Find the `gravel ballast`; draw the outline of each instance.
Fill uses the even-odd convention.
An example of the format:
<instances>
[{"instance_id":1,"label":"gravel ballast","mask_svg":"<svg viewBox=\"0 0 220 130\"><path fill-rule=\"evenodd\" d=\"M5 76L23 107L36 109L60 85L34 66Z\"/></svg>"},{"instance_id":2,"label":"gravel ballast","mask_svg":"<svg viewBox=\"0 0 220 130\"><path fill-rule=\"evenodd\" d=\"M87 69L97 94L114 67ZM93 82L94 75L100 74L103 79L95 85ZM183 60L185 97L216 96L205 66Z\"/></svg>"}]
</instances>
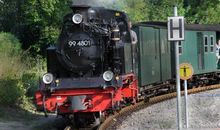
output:
<instances>
[{"instance_id":1,"label":"gravel ballast","mask_svg":"<svg viewBox=\"0 0 220 130\"><path fill-rule=\"evenodd\" d=\"M144 130L165 129L177 129L177 113L176 102L177 102L176 98L170 100L159 103L148 107L137 112L135 112L128 116L122 121L121 125L117 125L117 130ZM209 129L220 128L220 89L217 89L196 94L188 95L188 100L189 128L194 130L195 129L202 130ZM182 123L184 127L184 121L185 117L184 110L184 99L183 95L181 100L182 112L182 116L183 118Z\"/></svg>"}]
</instances>

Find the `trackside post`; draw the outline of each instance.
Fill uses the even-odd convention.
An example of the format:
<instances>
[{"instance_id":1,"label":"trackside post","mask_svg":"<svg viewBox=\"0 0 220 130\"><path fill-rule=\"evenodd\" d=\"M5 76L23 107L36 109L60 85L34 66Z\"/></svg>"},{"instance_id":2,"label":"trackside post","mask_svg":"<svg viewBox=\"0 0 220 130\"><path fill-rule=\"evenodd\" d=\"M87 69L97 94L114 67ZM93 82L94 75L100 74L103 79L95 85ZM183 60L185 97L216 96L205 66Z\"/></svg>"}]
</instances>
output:
<instances>
[{"instance_id":1,"label":"trackside post","mask_svg":"<svg viewBox=\"0 0 220 130\"><path fill-rule=\"evenodd\" d=\"M181 64L180 65L179 69L180 73L179 71L180 75L180 79L184 80L184 91L185 103L185 107L184 105L185 109L185 126L187 129L189 125L188 120L188 109L187 94L188 96L187 91L187 80L191 78L194 72L193 69L192 65L188 63L183 63Z\"/></svg>"},{"instance_id":2,"label":"trackside post","mask_svg":"<svg viewBox=\"0 0 220 130\"><path fill-rule=\"evenodd\" d=\"M184 40L184 17L178 17L177 7L175 5L174 10L174 17L168 17L168 35L168 39L169 41L173 41L175 45L175 54L176 72L176 81L177 99L177 118L178 130L181 130L182 121L181 114L181 95L180 82L179 65L179 46L178 42Z\"/></svg>"}]
</instances>

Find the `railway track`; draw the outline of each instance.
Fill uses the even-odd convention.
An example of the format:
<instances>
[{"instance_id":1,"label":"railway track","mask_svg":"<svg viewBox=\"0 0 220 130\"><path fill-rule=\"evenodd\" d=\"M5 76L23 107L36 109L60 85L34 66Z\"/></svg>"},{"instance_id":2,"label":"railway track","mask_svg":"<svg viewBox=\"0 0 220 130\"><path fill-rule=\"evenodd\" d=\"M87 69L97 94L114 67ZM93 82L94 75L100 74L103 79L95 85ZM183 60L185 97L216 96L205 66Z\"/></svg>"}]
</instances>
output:
<instances>
[{"instance_id":1,"label":"railway track","mask_svg":"<svg viewBox=\"0 0 220 130\"><path fill-rule=\"evenodd\" d=\"M149 102L146 102L142 101L133 105L123 108L122 110L109 117L102 123L98 129L99 130L105 130L117 124L117 121L121 118L125 117L130 113L137 111L152 105L169 99L174 98L175 98L177 94L178 93L175 92L171 93L150 98ZM188 94L192 94L201 92L211 90L220 88L220 84L216 84L218 85L213 85L207 86L196 88L190 89L188 90ZM182 91L181 93L183 96L184 92L184 91Z\"/></svg>"}]
</instances>

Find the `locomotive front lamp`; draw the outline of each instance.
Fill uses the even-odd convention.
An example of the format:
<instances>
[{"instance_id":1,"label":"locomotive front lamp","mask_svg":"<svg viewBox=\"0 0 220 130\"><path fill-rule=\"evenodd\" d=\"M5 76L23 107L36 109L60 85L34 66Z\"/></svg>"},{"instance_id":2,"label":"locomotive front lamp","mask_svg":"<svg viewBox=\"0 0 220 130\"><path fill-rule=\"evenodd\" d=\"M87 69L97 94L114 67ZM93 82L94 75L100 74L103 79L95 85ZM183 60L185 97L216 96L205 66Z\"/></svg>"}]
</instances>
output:
<instances>
[{"instance_id":1,"label":"locomotive front lamp","mask_svg":"<svg viewBox=\"0 0 220 130\"><path fill-rule=\"evenodd\" d=\"M106 81L111 81L112 80L114 75L112 71L105 71L103 74L103 79Z\"/></svg>"},{"instance_id":2,"label":"locomotive front lamp","mask_svg":"<svg viewBox=\"0 0 220 130\"><path fill-rule=\"evenodd\" d=\"M43 82L46 84L51 84L53 80L53 75L51 73L47 73L43 75Z\"/></svg>"},{"instance_id":3,"label":"locomotive front lamp","mask_svg":"<svg viewBox=\"0 0 220 130\"><path fill-rule=\"evenodd\" d=\"M83 19L81 14L74 14L72 18L72 21L76 24L80 24L81 23Z\"/></svg>"}]
</instances>

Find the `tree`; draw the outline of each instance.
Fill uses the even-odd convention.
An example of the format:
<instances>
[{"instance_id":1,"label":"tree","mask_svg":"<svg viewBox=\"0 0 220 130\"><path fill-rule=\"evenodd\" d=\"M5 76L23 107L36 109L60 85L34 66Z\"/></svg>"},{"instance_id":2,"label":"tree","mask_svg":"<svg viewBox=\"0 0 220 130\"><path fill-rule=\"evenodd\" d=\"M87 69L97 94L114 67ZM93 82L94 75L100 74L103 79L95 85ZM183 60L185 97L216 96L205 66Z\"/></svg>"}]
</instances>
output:
<instances>
[{"instance_id":1,"label":"tree","mask_svg":"<svg viewBox=\"0 0 220 130\"><path fill-rule=\"evenodd\" d=\"M167 21L167 17L172 16L173 16L173 9L174 5L177 6L178 10L178 14L179 16L183 16L185 13L185 11L183 7L183 0L148 0L149 6L149 20L152 21Z\"/></svg>"},{"instance_id":2,"label":"tree","mask_svg":"<svg viewBox=\"0 0 220 130\"><path fill-rule=\"evenodd\" d=\"M118 3L114 5L113 8L124 11L126 13L129 15L131 21L134 22L138 22L146 20L148 16L148 11L149 11L147 7L147 2L144 0L116 0L113 2Z\"/></svg>"},{"instance_id":3,"label":"tree","mask_svg":"<svg viewBox=\"0 0 220 130\"><path fill-rule=\"evenodd\" d=\"M2 0L0 3L0 14L2 27L1 31L5 31L7 32L11 31L12 27L16 25L17 25L20 20L19 18L23 18L22 17L18 15L21 15L19 10L20 8L20 6L22 2L22 0L21 1L17 0L4 0L4 1Z\"/></svg>"},{"instance_id":4,"label":"tree","mask_svg":"<svg viewBox=\"0 0 220 130\"><path fill-rule=\"evenodd\" d=\"M39 52L43 53L44 52L40 49L46 50L44 49L49 45L56 43L57 38L61 27L62 19L63 15L69 10L69 6L67 1L55 0L26 0L26 2L23 7L24 11L24 18L25 22L26 32L37 32L36 34L32 35L33 37L28 38L31 39L37 39L31 43L26 43L25 48L27 49L31 44L35 52ZM21 38L25 40L21 43L25 43L26 38Z\"/></svg>"},{"instance_id":5,"label":"tree","mask_svg":"<svg viewBox=\"0 0 220 130\"><path fill-rule=\"evenodd\" d=\"M179 15L183 15L185 14L185 10L183 7L183 0L134 0L118 0L117 3L117 5L121 5L121 10L125 11L130 17L133 22L148 21L167 21L167 17L169 16L173 16L173 6L177 4ZM118 2L121 1L123 2Z\"/></svg>"},{"instance_id":6,"label":"tree","mask_svg":"<svg viewBox=\"0 0 220 130\"><path fill-rule=\"evenodd\" d=\"M190 0L185 0L185 3L184 7L185 7L187 11L186 12L186 18L188 23L192 23L209 24L219 24L220 22L220 1L218 0L196 0L198 1Z\"/></svg>"},{"instance_id":7,"label":"tree","mask_svg":"<svg viewBox=\"0 0 220 130\"><path fill-rule=\"evenodd\" d=\"M34 54L38 53L43 54L43 51L47 46L55 43L57 38L60 31L63 16L70 10L69 6L70 4L68 0L65 1L61 0L0 0L0 31L11 32L17 36L22 43L23 49L31 48ZM177 5L178 9L178 15L185 16L188 23L216 23L214 24L220 23L220 0L196 0L198 1L190 0L107 0L70 0L71 2L80 4L88 4L94 6L103 6L109 8L120 10L126 12L130 18L132 22L151 21L167 21L167 16L173 16L173 4Z\"/></svg>"},{"instance_id":8,"label":"tree","mask_svg":"<svg viewBox=\"0 0 220 130\"><path fill-rule=\"evenodd\" d=\"M4 4L0 4L1 8L1 13L2 23L2 31L9 32L11 32L17 36L22 43L22 45L23 49L27 49L31 47L33 53L36 54L38 53L43 54L42 48L44 50L47 46L55 43L61 27L62 19L62 18L67 11L70 10L68 1L54 0L4 0Z\"/></svg>"}]
</instances>

